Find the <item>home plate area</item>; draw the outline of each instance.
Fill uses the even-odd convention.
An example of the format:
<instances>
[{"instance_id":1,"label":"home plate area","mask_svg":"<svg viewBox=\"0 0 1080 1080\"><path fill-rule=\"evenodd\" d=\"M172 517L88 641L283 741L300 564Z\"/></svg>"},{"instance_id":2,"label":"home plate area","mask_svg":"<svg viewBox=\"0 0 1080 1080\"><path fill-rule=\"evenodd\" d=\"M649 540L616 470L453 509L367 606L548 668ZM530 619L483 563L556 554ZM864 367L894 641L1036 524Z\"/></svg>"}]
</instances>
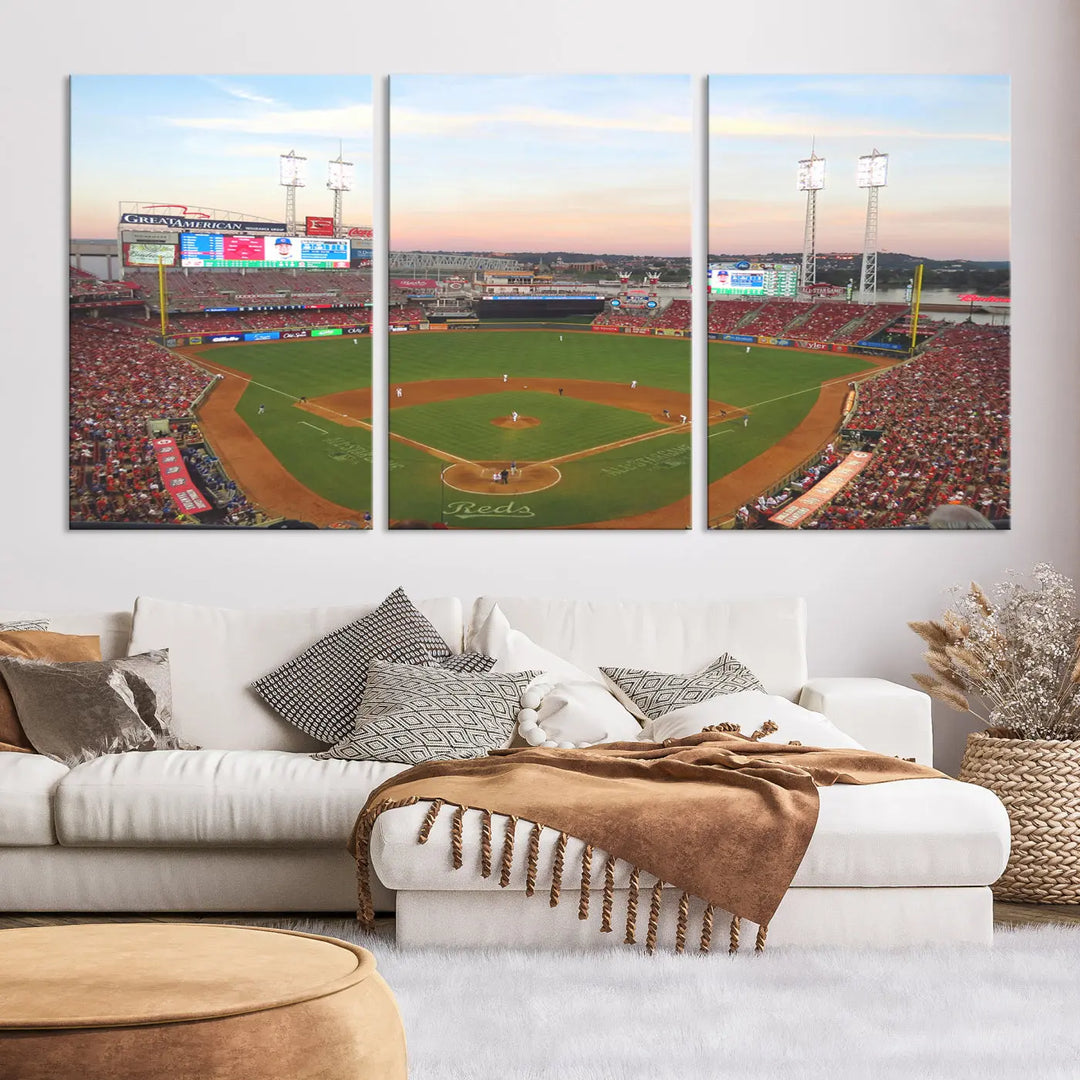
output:
<instances>
[{"instance_id":1,"label":"home plate area","mask_svg":"<svg viewBox=\"0 0 1080 1080\"><path fill-rule=\"evenodd\" d=\"M512 470L504 462L494 462L460 463L452 464L444 470L443 481L449 487L462 492L487 494L534 493L555 486L563 477L557 467L549 463L523 464ZM502 470L507 472L506 482L502 480Z\"/></svg>"}]
</instances>

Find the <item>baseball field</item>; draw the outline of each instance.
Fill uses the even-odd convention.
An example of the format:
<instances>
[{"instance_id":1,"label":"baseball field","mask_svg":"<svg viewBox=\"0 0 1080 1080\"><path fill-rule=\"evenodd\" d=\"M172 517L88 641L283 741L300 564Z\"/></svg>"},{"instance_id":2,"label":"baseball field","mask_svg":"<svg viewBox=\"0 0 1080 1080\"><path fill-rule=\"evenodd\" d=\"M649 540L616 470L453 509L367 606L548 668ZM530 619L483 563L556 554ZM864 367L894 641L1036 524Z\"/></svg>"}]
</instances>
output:
<instances>
[{"instance_id":1,"label":"baseball field","mask_svg":"<svg viewBox=\"0 0 1080 1080\"><path fill-rule=\"evenodd\" d=\"M390 409L389 508L391 522L441 523L453 528L688 528L690 523L690 348L687 339L608 334L567 326L554 329L461 330L393 335L390 341L389 402ZM222 376L199 411L200 426L230 475L270 516L296 518L320 525L364 522L371 505L371 340L360 336L182 349L197 364ZM852 354L822 353L714 342L708 344L708 517L716 525L795 469L834 438L849 384L884 363Z\"/></svg>"},{"instance_id":2,"label":"baseball field","mask_svg":"<svg viewBox=\"0 0 1080 1080\"><path fill-rule=\"evenodd\" d=\"M454 528L688 528L690 523L690 349L687 340L600 334L569 327L531 330L463 330L392 336L390 343L390 520L438 523Z\"/></svg>"},{"instance_id":3,"label":"baseball field","mask_svg":"<svg viewBox=\"0 0 1080 1080\"><path fill-rule=\"evenodd\" d=\"M362 524L371 506L371 341L368 335L195 348L178 350L205 369L223 375L198 412L200 428L230 475L253 501L274 517L293 518L324 526L342 523ZM348 391L353 409L346 415L322 404L323 400Z\"/></svg>"}]
</instances>

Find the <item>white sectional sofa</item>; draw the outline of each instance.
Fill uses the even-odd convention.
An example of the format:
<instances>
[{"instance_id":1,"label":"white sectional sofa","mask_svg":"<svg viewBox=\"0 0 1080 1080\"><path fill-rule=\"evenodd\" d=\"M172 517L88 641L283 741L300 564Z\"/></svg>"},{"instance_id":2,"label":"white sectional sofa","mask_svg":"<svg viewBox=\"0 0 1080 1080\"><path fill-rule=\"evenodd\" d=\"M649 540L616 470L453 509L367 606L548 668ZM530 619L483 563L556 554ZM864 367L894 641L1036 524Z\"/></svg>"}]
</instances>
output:
<instances>
[{"instance_id":1,"label":"white sectional sofa","mask_svg":"<svg viewBox=\"0 0 1080 1080\"><path fill-rule=\"evenodd\" d=\"M356 901L355 868L344 846L369 791L405 765L311 759L318 745L282 721L246 688L248 683L336 627L370 610L374 603L305 611L227 612L167 603L150 609L131 649L170 648L176 731L204 749L108 755L70 769L38 755L0 753L0 911L261 911L352 911ZM770 930L770 942L988 941L992 933L990 885L1006 866L1009 824L1001 803L984 789L945 779L822 789L819 825L798 875ZM807 679L805 605L797 599L730 603L608 603L499 597L477 599L467 627L460 600L442 599L418 604L456 653L495 605L533 641L585 669L611 663L687 673L729 651L754 671L768 692L800 701L871 749L929 764L932 754L929 700L922 693L876 679ZM575 917L576 901L551 909L542 897L526 898L521 868L506 890L470 871L450 869L447 814L439 818L429 845L415 844L424 804L382 814L372 836L375 909L398 911L398 939L409 944L534 943L587 945L611 942ZM52 630L101 635L104 657L124 655L132 635L129 613L53 617ZM474 855L480 825L465 815L466 867ZM563 892L569 899L576 887L570 848ZM551 848L541 850L540 873L550 872ZM528 823L519 822L519 842L526 843Z\"/></svg>"}]
</instances>

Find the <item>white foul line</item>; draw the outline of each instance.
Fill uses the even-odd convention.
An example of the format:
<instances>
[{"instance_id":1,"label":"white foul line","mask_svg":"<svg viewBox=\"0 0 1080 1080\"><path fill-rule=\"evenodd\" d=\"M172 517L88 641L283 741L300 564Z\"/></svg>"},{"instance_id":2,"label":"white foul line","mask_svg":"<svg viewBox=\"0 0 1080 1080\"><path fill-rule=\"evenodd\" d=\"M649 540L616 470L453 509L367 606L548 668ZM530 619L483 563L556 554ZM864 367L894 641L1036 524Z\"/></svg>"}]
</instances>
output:
<instances>
[{"instance_id":1,"label":"white foul line","mask_svg":"<svg viewBox=\"0 0 1080 1080\"><path fill-rule=\"evenodd\" d=\"M317 426L301 420L299 423L314 429L324 434L327 433L326 429L323 429Z\"/></svg>"}]
</instances>

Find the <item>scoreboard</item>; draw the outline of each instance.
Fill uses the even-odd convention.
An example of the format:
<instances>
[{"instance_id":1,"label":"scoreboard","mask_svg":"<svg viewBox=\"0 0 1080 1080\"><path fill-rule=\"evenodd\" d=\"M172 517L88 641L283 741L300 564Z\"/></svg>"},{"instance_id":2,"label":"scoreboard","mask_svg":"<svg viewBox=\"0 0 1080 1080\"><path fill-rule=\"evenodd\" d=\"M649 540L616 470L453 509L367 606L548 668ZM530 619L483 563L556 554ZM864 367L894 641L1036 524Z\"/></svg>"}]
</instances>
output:
<instances>
[{"instance_id":1,"label":"scoreboard","mask_svg":"<svg viewBox=\"0 0 1080 1080\"><path fill-rule=\"evenodd\" d=\"M254 236L235 234L189 233L180 233L180 265L184 267L223 268L292 268L347 269L350 264L349 240L345 239L313 239L309 237L276 235Z\"/></svg>"},{"instance_id":2,"label":"scoreboard","mask_svg":"<svg viewBox=\"0 0 1080 1080\"><path fill-rule=\"evenodd\" d=\"M732 296L794 298L798 293L799 267L795 264L787 264L742 261L735 263L719 263L710 265L708 272L709 294L719 296Z\"/></svg>"}]
</instances>

